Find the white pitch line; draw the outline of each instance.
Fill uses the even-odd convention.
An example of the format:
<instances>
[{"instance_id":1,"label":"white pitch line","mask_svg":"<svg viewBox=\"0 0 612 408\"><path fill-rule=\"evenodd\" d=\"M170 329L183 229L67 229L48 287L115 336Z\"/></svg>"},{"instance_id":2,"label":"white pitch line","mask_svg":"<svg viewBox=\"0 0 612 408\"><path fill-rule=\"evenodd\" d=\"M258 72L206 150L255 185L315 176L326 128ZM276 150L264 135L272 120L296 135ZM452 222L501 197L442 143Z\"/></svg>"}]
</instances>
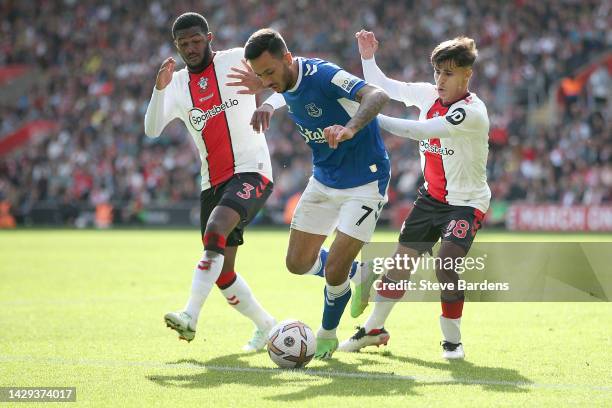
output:
<instances>
[{"instance_id":1,"label":"white pitch line","mask_svg":"<svg viewBox=\"0 0 612 408\"><path fill-rule=\"evenodd\" d=\"M27 307L36 306L66 306L73 305L94 304L96 305L101 304L147 302L151 302L176 298L176 296L168 295L161 296L133 297L102 297L78 299L32 299L5 301L0 301L0 306L13 307L23 306Z\"/></svg>"},{"instance_id":2,"label":"white pitch line","mask_svg":"<svg viewBox=\"0 0 612 408\"><path fill-rule=\"evenodd\" d=\"M87 360L83 359L37 358L14 356L0 356L0 362L13 362L38 363L92 367L139 367L165 369L171 369L182 368L194 370L206 370L218 372L281 374L288 373L292 374L336 378L360 378L372 380L384 380L411 381L424 384L431 383L465 384L470 385L490 385L567 390L571 389L612 392L612 386L606 386L570 384L555 384L505 381L497 380L452 378L448 377L437 377L402 375L379 373L349 372L343 371L308 369L283 370L274 368L254 367L241 367L210 365L205 364L201 365L190 363L183 363L173 364L148 361Z\"/></svg>"}]
</instances>

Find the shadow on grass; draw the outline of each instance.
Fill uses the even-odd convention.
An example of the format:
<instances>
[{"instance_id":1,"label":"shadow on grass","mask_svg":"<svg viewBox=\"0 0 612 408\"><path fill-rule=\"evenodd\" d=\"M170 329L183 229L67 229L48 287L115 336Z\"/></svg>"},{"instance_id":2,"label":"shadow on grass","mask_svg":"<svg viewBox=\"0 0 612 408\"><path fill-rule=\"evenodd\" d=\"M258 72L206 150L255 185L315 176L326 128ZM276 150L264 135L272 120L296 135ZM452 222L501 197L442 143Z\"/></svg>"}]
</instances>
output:
<instances>
[{"instance_id":1,"label":"shadow on grass","mask_svg":"<svg viewBox=\"0 0 612 408\"><path fill-rule=\"evenodd\" d=\"M377 354L385 358L403 363L447 372L451 375L452 379L447 381L427 381L422 385L451 384L455 384L476 385L481 386L484 390L500 392L530 392L528 386L534 382L520 374L517 370L500 367L496 367L478 366L467 360L431 361L424 360L413 357L397 356L387 352L383 354Z\"/></svg>"},{"instance_id":2,"label":"shadow on grass","mask_svg":"<svg viewBox=\"0 0 612 408\"><path fill-rule=\"evenodd\" d=\"M276 389L278 394L265 399L277 401L298 401L310 399L314 396L405 396L418 394L416 387L457 384L482 386L484 390L499 392L529 392L528 388L522 387L532 382L514 370L494 367L480 367L466 361L440 362L431 362L415 358L380 354L365 353L356 354L357 362L345 363L336 359L326 362L326 366L294 370L271 369L263 367L252 367L245 359L253 354L238 353L216 358L204 362L196 360L179 360L168 364L187 365L193 366L185 374L175 375L151 375L146 378L160 386L199 389L206 389L220 387L231 384L261 387ZM450 373L452 379L444 380L436 378L419 377L415 378L370 370L374 366L384 365L381 357L407 364L435 369ZM287 379L286 373L295 374L295 378ZM286 391L299 386L297 391ZM329 380L321 383L321 379ZM197 367L202 367L201 373Z\"/></svg>"},{"instance_id":3,"label":"shadow on grass","mask_svg":"<svg viewBox=\"0 0 612 408\"><path fill-rule=\"evenodd\" d=\"M282 393L291 387L300 386L300 391L281 394L266 398L270 400L291 401L297 401L310 399L314 396L356 396L407 395L414 394L411 388L415 385L415 381L410 379L399 381L389 380L393 375L385 372L361 371L357 367L380 365L381 361L372 359L366 356L358 356L359 362L350 364L334 360L328 361L326 367L321 367L291 370L249 366L248 362L241 359L253 355L240 353L219 357L203 362L195 360L179 360L168 364L188 364L192 366L201 366L204 371L177 375L151 375L146 378L159 385L167 387L196 388L213 388L231 384L272 388ZM376 378L372 378L367 376L386 376L385 381ZM288 381L286 374L294 374L297 376ZM321 385L320 379L326 379L330 381ZM225 366L229 370L222 370Z\"/></svg>"}]
</instances>

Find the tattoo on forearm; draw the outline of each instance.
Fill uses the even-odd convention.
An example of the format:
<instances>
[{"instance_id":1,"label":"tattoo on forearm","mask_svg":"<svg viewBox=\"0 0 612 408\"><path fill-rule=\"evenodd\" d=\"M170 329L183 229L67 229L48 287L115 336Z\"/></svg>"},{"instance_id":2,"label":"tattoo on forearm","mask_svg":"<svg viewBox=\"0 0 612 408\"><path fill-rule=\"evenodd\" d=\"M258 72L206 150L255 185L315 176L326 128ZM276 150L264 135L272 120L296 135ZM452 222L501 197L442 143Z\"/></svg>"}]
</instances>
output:
<instances>
[{"instance_id":1,"label":"tattoo on forearm","mask_svg":"<svg viewBox=\"0 0 612 408\"><path fill-rule=\"evenodd\" d=\"M366 124L373 120L390 98L385 93L374 89L374 91L366 93L360 97L360 106L358 110L351 120L347 123L345 127L349 127L358 131L362 129Z\"/></svg>"}]
</instances>

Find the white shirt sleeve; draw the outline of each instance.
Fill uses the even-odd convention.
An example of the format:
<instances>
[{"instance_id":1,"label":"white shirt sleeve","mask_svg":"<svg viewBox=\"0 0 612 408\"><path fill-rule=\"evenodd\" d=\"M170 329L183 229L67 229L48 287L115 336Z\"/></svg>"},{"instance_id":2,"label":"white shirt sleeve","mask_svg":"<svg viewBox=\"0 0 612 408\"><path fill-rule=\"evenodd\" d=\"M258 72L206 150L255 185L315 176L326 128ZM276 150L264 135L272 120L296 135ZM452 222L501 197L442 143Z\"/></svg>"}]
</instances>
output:
<instances>
[{"instance_id":1,"label":"white shirt sleeve","mask_svg":"<svg viewBox=\"0 0 612 408\"><path fill-rule=\"evenodd\" d=\"M450 132L445 125L446 119L443 117L439 117L422 121L409 120L389 117L385 115L379 114L377 117L381 128L393 134L398 136L415 140L425 140L433 138L448 138L452 136Z\"/></svg>"},{"instance_id":2,"label":"white shirt sleeve","mask_svg":"<svg viewBox=\"0 0 612 408\"><path fill-rule=\"evenodd\" d=\"M159 90L154 87L151 99L146 111L144 125L146 136L153 138L158 137L169 122L177 117L175 110L174 102L169 88L171 85L170 83L165 89Z\"/></svg>"},{"instance_id":3,"label":"white shirt sleeve","mask_svg":"<svg viewBox=\"0 0 612 408\"><path fill-rule=\"evenodd\" d=\"M425 104L428 99L434 98L436 94L435 85L427 83L409 83L396 80L387 77L376 64L375 58L366 60L362 59L362 66L364 78L367 82L380 87L387 92L392 99L402 102L407 106L415 106L420 107Z\"/></svg>"},{"instance_id":4,"label":"white shirt sleeve","mask_svg":"<svg viewBox=\"0 0 612 408\"><path fill-rule=\"evenodd\" d=\"M470 105L464 105L452 109L445 115L443 123L453 137L481 135L488 135L489 127L489 121L486 113L474 106Z\"/></svg>"},{"instance_id":5,"label":"white shirt sleeve","mask_svg":"<svg viewBox=\"0 0 612 408\"><path fill-rule=\"evenodd\" d=\"M389 117L381 114L377 116L380 126L389 132L401 137L409 138L415 140L425 140L433 138L448 138L467 137L481 135L487 135L489 126L488 119L484 113L475 108L463 105L455 108L450 111L443 117L438 117L421 121L409 120Z\"/></svg>"},{"instance_id":6,"label":"white shirt sleeve","mask_svg":"<svg viewBox=\"0 0 612 408\"><path fill-rule=\"evenodd\" d=\"M265 100L262 104L267 104L271 106L276 110L286 105L286 102L284 98L280 93L275 92Z\"/></svg>"}]
</instances>

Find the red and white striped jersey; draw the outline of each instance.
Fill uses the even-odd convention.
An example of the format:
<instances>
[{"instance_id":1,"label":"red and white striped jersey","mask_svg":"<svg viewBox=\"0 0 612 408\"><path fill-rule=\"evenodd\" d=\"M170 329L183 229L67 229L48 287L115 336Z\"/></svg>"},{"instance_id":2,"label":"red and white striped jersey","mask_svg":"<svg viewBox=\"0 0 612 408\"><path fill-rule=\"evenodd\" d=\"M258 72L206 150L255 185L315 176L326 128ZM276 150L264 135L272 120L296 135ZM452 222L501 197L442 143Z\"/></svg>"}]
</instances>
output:
<instances>
[{"instance_id":1,"label":"red and white striped jersey","mask_svg":"<svg viewBox=\"0 0 612 408\"><path fill-rule=\"evenodd\" d=\"M243 56L243 48L235 48L230 50L216 51L210 65L200 73L191 73L185 68L174 73L170 84L161 91L154 88L152 97L145 116L145 133L151 137L157 137L171 120L178 118L184 122L199 151L201 160L202 191L228 180L236 173L257 172L272 181L272 171L269 153L264 134L255 132L250 125L251 116L256 108L255 96L238 94L239 88L226 85L231 67L240 67Z\"/></svg>"},{"instance_id":2,"label":"red and white striped jersey","mask_svg":"<svg viewBox=\"0 0 612 408\"><path fill-rule=\"evenodd\" d=\"M462 99L448 106L442 104L434 84L427 83L408 83L387 78L377 65L375 58L362 60L364 76L369 83L379 86L387 92L392 99L402 102L407 106L417 106L421 112L418 120L422 121L440 116L446 118L443 122L452 137L434 138L419 141L421 165L425 180L424 187L437 200L451 205L470 206L484 212L488 209L491 193L487 183L486 168L488 153L488 141L489 121L485 104L474 94L468 94Z\"/></svg>"},{"instance_id":3,"label":"red and white striped jersey","mask_svg":"<svg viewBox=\"0 0 612 408\"><path fill-rule=\"evenodd\" d=\"M439 201L453 205L474 207L486 214L490 202L491 192L487 183L486 166L488 155L488 142L489 122L486 106L474 93L468 93L463 99L448 105L443 104L434 85L427 83L407 83L405 95L403 102L408 106L413 105L420 109L419 121L439 117L446 117L444 124L452 136L449 138L421 140L419 146L421 165L425 181L424 186L432 197Z\"/></svg>"}]
</instances>

